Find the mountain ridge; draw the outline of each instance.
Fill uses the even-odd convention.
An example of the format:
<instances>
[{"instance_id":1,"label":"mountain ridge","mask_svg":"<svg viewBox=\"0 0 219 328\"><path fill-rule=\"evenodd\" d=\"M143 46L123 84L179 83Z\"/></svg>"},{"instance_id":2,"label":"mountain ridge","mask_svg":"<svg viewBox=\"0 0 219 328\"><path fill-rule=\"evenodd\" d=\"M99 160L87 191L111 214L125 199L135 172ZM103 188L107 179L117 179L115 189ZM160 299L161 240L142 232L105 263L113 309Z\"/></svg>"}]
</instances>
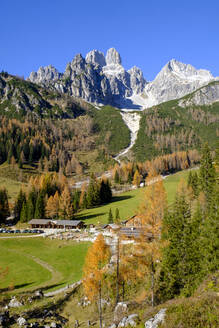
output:
<instances>
[{"instance_id":1,"label":"mountain ridge","mask_svg":"<svg viewBox=\"0 0 219 328\"><path fill-rule=\"evenodd\" d=\"M209 71L202 69L195 69L192 65L182 63L174 59L170 60L161 70L157 75L153 81L147 81L144 77L142 70L135 65L127 71L122 65L122 60L120 55L115 48L110 48L106 53L106 57L100 50L91 50L84 58L81 54L77 54L70 63L67 64L64 73L60 73L51 65L44 67L40 67L37 72L31 72L28 80L35 83L85 100L96 105L111 105L123 109L141 110L158 104L167 101L180 98L188 94L213 81L219 80L219 77L214 77Z\"/></svg>"}]
</instances>

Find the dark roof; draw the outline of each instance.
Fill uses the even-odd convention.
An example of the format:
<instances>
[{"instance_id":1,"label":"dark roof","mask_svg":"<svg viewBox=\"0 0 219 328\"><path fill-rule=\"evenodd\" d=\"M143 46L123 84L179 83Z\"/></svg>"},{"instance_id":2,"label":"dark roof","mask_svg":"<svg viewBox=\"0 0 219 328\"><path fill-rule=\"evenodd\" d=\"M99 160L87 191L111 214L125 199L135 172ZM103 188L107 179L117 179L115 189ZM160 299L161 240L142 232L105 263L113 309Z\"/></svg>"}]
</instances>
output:
<instances>
[{"instance_id":1,"label":"dark roof","mask_svg":"<svg viewBox=\"0 0 219 328\"><path fill-rule=\"evenodd\" d=\"M105 225L101 225L101 228L104 229L110 225L108 224L103 224Z\"/></svg>"}]
</instances>

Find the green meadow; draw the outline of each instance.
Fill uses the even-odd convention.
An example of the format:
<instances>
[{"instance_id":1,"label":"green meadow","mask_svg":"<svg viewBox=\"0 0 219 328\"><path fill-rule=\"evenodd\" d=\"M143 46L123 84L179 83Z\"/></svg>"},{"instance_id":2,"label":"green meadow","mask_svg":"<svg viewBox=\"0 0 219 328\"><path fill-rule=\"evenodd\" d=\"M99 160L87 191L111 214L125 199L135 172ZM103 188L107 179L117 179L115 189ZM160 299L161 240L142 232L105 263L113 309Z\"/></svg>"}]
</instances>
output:
<instances>
[{"instance_id":1,"label":"green meadow","mask_svg":"<svg viewBox=\"0 0 219 328\"><path fill-rule=\"evenodd\" d=\"M60 288L67 284L80 280L82 274L82 270L89 243L76 243L72 241L63 241L46 239L40 238L20 238L0 239L0 268L8 268L8 273L1 279L0 288L3 291L9 287L13 287L15 292L30 289L40 288L45 288L46 290Z\"/></svg>"},{"instance_id":2,"label":"green meadow","mask_svg":"<svg viewBox=\"0 0 219 328\"><path fill-rule=\"evenodd\" d=\"M109 210L111 209L114 217L115 213L117 207L119 210L121 220L124 220L132 216L137 213L140 205L144 199L144 194L146 187L129 191L124 193L113 197L113 201L109 204L94 208L81 211L76 217L76 219L83 220L88 224L103 224L107 223ZM186 180L190 171L182 171L175 174L169 176L164 180L164 184L167 194L168 201L169 205L173 202L177 189L177 187L181 179Z\"/></svg>"}]
</instances>

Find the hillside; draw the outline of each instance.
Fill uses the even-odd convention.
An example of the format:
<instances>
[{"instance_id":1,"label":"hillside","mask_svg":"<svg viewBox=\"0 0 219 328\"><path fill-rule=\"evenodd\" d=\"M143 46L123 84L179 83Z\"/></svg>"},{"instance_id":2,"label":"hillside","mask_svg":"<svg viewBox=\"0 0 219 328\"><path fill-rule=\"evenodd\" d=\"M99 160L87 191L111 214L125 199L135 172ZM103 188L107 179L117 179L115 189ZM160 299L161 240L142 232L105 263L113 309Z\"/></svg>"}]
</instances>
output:
<instances>
[{"instance_id":1,"label":"hillside","mask_svg":"<svg viewBox=\"0 0 219 328\"><path fill-rule=\"evenodd\" d=\"M6 160L10 163L13 157L13 163L18 163L21 169L24 163L37 167L42 171L45 167L49 170L58 171L67 167L67 175L84 173L92 171L101 172L112 162L112 157L124 148L128 146L130 138L130 134L129 130L123 121L119 111L114 108L108 106L102 107L101 111L82 100L78 99L52 91L17 77L12 76L5 73L0 73L0 112L1 120L0 139L1 143L0 148L0 164L4 163Z\"/></svg>"},{"instance_id":2,"label":"hillside","mask_svg":"<svg viewBox=\"0 0 219 328\"><path fill-rule=\"evenodd\" d=\"M0 75L0 114L1 118L0 141L0 165L6 161L19 164L20 168L27 164L40 170L59 171L60 169L70 176L89 174L93 172L100 174L115 163L114 159L117 154L128 147L133 136L123 119L119 109L109 106L96 107L81 99L56 91L49 90L47 86L43 87L3 72ZM211 83L178 100L172 100L137 113L141 115L140 126L134 146L125 156L134 161L144 161L160 155L172 153L182 150L199 149L206 140L212 149L215 149L219 129L218 120L219 101L217 102L219 95L219 82L211 82Z\"/></svg>"},{"instance_id":3,"label":"hillside","mask_svg":"<svg viewBox=\"0 0 219 328\"><path fill-rule=\"evenodd\" d=\"M135 144L132 150L135 158L139 161L143 161L152 158L161 154L166 154L174 152L178 150L199 149L204 142L208 142L211 148L215 149L219 131L219 102L212 102L212 96L210 102L209 97L212 85L211 83L209 86L201 88L197 91L178 100L174 100L166 102L143 111L137 139ZM219 86L219 82L213 82L214 90L218 90ZM218 99L218 94L214 95L214 100Z\"/></svg>"}]
</instances>

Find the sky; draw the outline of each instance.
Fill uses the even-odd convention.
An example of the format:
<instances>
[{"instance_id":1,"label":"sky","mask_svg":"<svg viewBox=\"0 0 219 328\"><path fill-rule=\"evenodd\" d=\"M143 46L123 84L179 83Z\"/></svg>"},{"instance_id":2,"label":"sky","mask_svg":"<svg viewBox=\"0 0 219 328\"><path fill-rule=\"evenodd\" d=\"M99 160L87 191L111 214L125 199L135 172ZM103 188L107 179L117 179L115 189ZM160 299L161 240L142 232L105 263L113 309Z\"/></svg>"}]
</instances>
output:
<instances>
[{"instance_id":1,"label":"sky","mask_svg":"<svg viewBox=\"0 0 219 328\"><path fill-rule=\"evenodd\" d=\"M204 68L210 70L214 76L219 76L219 0L213 0L121 0L0 0L0 71L4 70L12 74L27 77L31 71L35 71L41 66L52 64L61 72L65 71L66 64L71 61L78 52L85 56L90 50L97 49L105 53L109 48L114 47L120 53L123 66L128 69L135 65L141 68L147 80L153 80L156 75L167 62L173 58L185 63L189 63L198 68Z\"/></svg>"}]
</instances>

